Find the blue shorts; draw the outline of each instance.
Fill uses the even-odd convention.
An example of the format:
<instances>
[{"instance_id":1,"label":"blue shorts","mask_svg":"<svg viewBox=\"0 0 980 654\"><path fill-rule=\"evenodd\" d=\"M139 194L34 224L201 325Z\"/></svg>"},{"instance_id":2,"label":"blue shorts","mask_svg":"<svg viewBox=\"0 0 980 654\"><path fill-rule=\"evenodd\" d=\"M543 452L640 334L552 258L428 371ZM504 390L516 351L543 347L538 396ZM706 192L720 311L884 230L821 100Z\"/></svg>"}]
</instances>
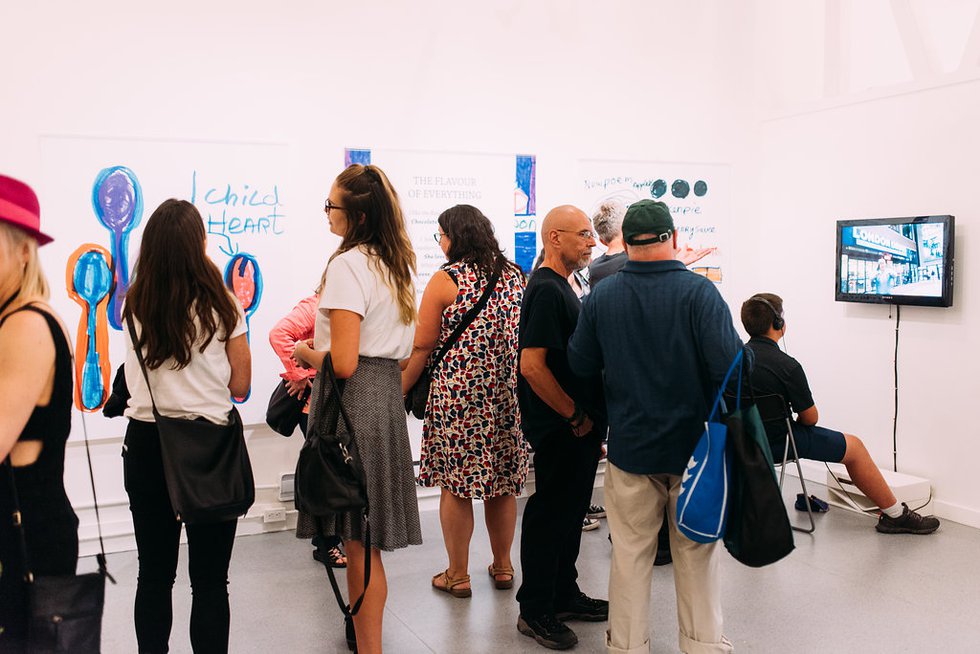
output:
<instances>
[{"instance_id":1,"label":"blue shorts","mask_svg":"<svg viewBox=\"0 0 980 654\"><path fill-rule=\"evenodd\" d=\"M844 457L846 449L846 441L843 433L815 425L807 426L793 421L792 427L799 458L827 462L840 462ZM769 440L774 460L778 463L782 461L786 440L785 434L782 438ZM789 460L793 459L792 447L789 453Z\"/></svg>"}]
</instances>

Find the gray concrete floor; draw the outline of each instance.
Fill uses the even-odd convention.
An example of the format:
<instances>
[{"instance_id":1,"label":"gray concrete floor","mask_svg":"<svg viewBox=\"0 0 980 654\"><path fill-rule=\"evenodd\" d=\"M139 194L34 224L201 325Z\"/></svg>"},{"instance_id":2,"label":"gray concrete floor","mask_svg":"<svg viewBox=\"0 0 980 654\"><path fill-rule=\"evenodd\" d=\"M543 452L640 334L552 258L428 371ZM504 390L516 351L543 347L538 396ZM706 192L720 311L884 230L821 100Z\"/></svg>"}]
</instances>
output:
<instances>
[{"instance_id":1,"label":"gray concrete floor","mask_svg":"<svg viewBox=\"0 0 980 654\"><path fill-rule=\"evenodd\" d=\"M980 531L946 521L934 536L879 536L871 518L833 507L829 513L817 516L816 535L796 534L797 549L783 561L763 569L747 568L725 554L722 567L726 633L740 652L778 653L937 652L980 652ZM457 599L430 589L430 577L446 567L437 512L422 513L424 545L384 555L390 590L384 626L385 650L394 654L437 653L501 653L546 651L516 631L518 610L513 591L495 591L485 570L491 554L477 506L478 525L471 550L472 599ZM231 568L232 652L296 654L346 652L341 619L322 566L313 561L309 544L284 532L238 538ZM107 589L103 650L108 654L136 652L131 613L137 573L136 554L131 552L109 556L110 571L120 583ZM656 568L652 585L651 642L653 652L677 652L675 604L671 566ZM605 520L599 530L584 533L579 567L581 588L592 596L606 597L610 553ZM174 625L170 651L179 654L191 652L187 631L191 596L186 575L186 551L182 549L180 571L174 593ZM570 623L581 641L574 651L602 652L605 623ZM801 516L790 508L791 519Z\"/></svg>"}]
</instances>

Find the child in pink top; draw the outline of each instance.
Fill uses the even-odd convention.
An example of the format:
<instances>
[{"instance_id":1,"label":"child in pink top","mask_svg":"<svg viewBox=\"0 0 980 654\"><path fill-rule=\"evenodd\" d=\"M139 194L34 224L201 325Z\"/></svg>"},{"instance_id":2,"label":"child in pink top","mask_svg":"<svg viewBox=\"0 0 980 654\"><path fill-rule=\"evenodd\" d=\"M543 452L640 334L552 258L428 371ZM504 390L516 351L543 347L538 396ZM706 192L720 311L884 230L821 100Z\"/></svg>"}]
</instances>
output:
<instances>
[{"instance_id":1,"label":"child in pink top","mask_svg":"<svg viewBox=\"0 0 980 654\"><path fill-rule=\"evenodd\" d=\"M295 397L300 397L311 385L316 372L313 368L307 369L299 368L291 357L297 343L313 338L316 313L319 300L319 287L316 293L303 299L284 317L273 327L269 334L269 342L286 370L279 375L285 380L288 393ZM346 567L346 558L341 547L340 538L333 536L325 539L316 534L311 541L315 548L312 558L321 562L328 562L332 567L341 568ZM309 407L308 399L300 423L301 432L306 435ZM306 520L301 516L298 526L298 532L304 532L312 521ZM298 534L296 536L305 538L310 536Z\"/></svg>"}]
</instances>

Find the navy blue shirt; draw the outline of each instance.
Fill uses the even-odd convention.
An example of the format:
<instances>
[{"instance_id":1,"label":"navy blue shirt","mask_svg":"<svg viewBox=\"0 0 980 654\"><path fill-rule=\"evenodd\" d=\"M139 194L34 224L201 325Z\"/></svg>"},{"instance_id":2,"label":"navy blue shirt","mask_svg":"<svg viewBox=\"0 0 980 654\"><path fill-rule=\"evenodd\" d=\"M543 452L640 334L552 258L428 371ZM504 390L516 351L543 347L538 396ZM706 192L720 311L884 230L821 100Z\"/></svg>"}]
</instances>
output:
<instances>
[{"instance_id":1,"label":"navy blue shirt","mask_svg":"<svg viewBox=\"0 0 980 654\"><path fill-rule=\"evenodd\" d=\"M621 272L598 284L585 301L569 346L569 361L572 371L583 376L603 371L609 425L608 458L616 467L634 474L682 473L701 433L719 385L742 344L733 326L730 310L711 281L690 271L679 261L628 262Z\"/></svg>"}]
</instances>

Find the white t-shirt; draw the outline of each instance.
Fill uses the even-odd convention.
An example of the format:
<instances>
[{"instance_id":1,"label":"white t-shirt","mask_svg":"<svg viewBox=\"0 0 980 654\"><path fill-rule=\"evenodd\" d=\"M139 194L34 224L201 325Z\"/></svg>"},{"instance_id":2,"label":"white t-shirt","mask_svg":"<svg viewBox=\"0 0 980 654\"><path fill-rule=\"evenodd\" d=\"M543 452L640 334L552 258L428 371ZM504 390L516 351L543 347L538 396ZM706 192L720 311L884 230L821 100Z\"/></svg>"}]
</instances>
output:
<instances>
[{"instance_id":1,"label":"white t-shirt","mask_svg":"<svg viewBox=\"0 0 980 654\"><path fill-rule=\"evenodd\" d=\"M329 264L325 284L321 293L314 334L314 350L325 351L330 349L330 334L329 311L333 309L342 309L356 313L362 317L360 329L359 352L361 356L403 360L410 356L414 340L415 324L406 325L401 321L399 307L393 291L386 285L381 271L385 269L385 265L376 257L367 255L358 247L336 256Z\"/></svg>"},{"instance_id":2,"label":"white t-shirt","mask_svg":"<svg viewBox=\"0 0 980 654\"><path fill-rule=\"evenodd\" d=\"M179 370L173 370L170 363L166 362L158 368L147 370L157 408L162 416L193 419L200 417L216 424L227 424L232 403L228 386L231 376L231 367L226 353L223 327L215 315L219 327L204 352L200 352L200 341L192 346L190 364ZM151 400L127 327L123 326L127 349L125 367L125 378L131 396L124 416L146 422L154 422ZM246 334L247 328L244 313L237 299L233 298L238 312L238 321L230 338ZM136 321L134 327L137 335L141 334L141 325Z\"/></svg>"}]
</instances>

